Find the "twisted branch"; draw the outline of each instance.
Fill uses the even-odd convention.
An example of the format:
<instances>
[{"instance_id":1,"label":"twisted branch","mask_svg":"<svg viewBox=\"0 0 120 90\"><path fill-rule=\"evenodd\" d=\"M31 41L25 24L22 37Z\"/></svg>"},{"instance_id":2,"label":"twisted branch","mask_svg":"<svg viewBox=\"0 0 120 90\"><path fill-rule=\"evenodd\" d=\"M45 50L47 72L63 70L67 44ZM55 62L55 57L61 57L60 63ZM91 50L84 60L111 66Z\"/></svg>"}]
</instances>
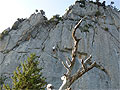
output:
<instances>
[{"instance_id":1,"label":"twisted branch","mask_svg":"<svg viewBox=\"0 0 120 90\"><path fill-rule=\"evenodd\" d=\"M75 61L77 56L78 50L77 52L78 48L78 44L81 39L82 38L78 39L75 34L77 29L82 22L86 17L83 18L77 23L73 29L72 33L72 37L74 41L74 44L72 52L72 59L70 60L67 56L66 59L66 64L62 61L63 66L66 68L67 72L63 77L65 78L61 80L63 80L63 83L59 89L60 90L70 89L70 86L79 78L83 75L90 70L95 67L103 71L107 74L107 72L104 68L104 67L98 64L94 61L93 63L91 60L92 56L91 55L86 59L85 60L81 59L82 69L83 70L79 69L75 74L71 75L72 70L75 64Z\"/></svg>"}]
</instances>

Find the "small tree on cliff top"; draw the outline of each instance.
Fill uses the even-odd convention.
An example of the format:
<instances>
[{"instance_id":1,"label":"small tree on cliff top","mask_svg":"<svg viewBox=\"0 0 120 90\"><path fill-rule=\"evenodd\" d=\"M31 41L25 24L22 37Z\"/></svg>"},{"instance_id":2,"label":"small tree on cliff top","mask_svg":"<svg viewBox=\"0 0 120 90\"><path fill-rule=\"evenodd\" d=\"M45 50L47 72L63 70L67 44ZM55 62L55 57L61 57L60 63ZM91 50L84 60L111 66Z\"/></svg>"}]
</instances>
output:
<instances>
[{"instance_id":1,"label":"small tree on cliff top","mask_svg":"<svg viewBox=\"0 0 120 90\"><path fill-rule=\"evenodd\" d=\"M7 90L45 90L46 84L45 77L42 76L42 72L39 72L43 69L41 68L39 68L38 65L39 63L37 59L36 61L37 56L35 54L31 54L30 57L28 57L26 61L23 62L25 63L21 63L22 68L18 67L15 69L18 71L14 71L14 74L12 78L13 82L12 89L8 86L10 85L3 85L3 87Z\"/></svg>"}]
</instances>

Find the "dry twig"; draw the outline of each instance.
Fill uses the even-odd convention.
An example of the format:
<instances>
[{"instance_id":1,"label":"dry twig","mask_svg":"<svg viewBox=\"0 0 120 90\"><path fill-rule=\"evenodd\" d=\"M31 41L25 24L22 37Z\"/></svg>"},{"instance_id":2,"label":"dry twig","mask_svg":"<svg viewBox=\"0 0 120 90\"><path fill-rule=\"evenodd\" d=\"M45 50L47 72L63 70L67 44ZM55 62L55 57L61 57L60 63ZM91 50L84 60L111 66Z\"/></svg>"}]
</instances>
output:
<instances>
[{"instance_id":1,"label":"dry twig","mask_svg":"<svg viewBox=\"0 0 120 90\"><path fill-rule=\"evenodd\" d=\"M66 59L66 64L62 61L63 66L66 68L67 72L67 73L63 75L65 76L62 76L63 83L59 89L60 90L66 90L64 89L69 90L71 90L71 88L70 88L73 83L79 78L83 75L90 70L95 67L99 69L100 69L106 73L108 72L104 69L105 68L101 66L94 61L93 63L91 60L92 56L91 55L86 59L85 60L81 59L82 69L83 70L79 69L75 74L72 75L71 73L73 68L75 64L76 57L77 57L78 44L81 39L82 38L78 39L75 34L77 29L84 19L86 19L86 17L85 17L83 18L77 23L73 29L72 33L72 37L74 41L74 46L72 52L72 59L70 60L67 56ZM89 68L88 66L89 64Z\"/></svg>"}]
</instances>

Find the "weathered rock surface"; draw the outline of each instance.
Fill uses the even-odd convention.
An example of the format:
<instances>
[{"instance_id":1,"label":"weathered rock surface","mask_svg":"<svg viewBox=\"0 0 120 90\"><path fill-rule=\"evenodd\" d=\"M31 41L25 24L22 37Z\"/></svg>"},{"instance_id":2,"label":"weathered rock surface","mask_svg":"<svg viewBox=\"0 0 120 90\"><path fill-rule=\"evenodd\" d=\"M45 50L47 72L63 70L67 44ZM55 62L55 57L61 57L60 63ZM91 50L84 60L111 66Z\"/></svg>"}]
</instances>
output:
<instances>
[{"instance_id":1,"label":"weathered rock surface","mask_svg":"<svg viewBox=\"0 0 120 90\"><path fill-rule=\"evenodd\" d=\"M69 9L65 14L63 17L63 20L58 22L58 24L50 22L40 13L35 14L35 13L30 16L30 17L19 24L18 29L9 31L8 35L5 36L3 40L0 41L0 74L5 73L10 73L14 71L16 67L21 63L19 62L25 60L30 53L37 53L35 54L39 56L40 66L44 67L43 73L47 79L48 83L52 83L55 87L57 89L59 88L62 82L60 78L63 74L65 72L65 68L63 67L61 63L58 59L53 56L63 59L61 60L65 60L65 56L69 56L70 58L72 48L73 46L72 33L72 29L75 25L82 17L86 15L88 17L87 18L82 24L79 28L76 33L79 38L81 37L82 39L79 43L79 47L78 51L82 53L87 53L87 56L91 54L93 58L92 57L93 62L94 60L104 66L108 72L109 75L107 75L103 72L95 68L87 73L74 83L73 87L73 90L77 90L79 89L84 90L88 89L93 90L93 89L98 90L106 89L106 90L110 89L111 90L120 89L120 34L120 12L117 11L110 7L106 7L106 9L104 9L101 5L98 9L98 6L92 3L88 3L88 2L85 3L85 7L80 7L80 2L79 4L78 2L73 5L69 7ZM74 73L80 66L79 59L78 61L77 59L76 65L74 69ZM56 47L56 52L54 53L52 49L55 45ZM100 12L101 14L97 16L95 16L96 12Z\"/></svg>"}]
</instances>

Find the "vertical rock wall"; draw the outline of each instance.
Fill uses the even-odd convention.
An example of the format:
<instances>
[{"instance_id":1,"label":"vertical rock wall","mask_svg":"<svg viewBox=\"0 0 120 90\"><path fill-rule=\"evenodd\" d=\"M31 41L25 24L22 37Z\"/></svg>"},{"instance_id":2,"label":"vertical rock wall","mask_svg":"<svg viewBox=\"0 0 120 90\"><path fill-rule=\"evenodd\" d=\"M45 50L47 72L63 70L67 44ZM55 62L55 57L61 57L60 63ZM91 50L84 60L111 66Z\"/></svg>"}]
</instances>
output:
<instances>
[{"instance_id":1,"label":"vertical rock wall","mask_svg":"<svg viewBox=\"0 0 120 90\"><path fill-rule=\"evenodd\" d=\"M48 21L41 13L33 14L27 19L20 23L18 29L9 31L8 35L4 36L4 37L0 42L0 74L5 73L12 73L15 69L20 63L20 61L24 61L30 53L37 53L35 54L39 56L40 66L44 67L43 73L47 79L48 83L52 83L55 87L57 89L58 89L62 82L61 83L60 77L64 74L65 70L60 61L56 58L54 57L62 58L60 59L65 60L65 56L71 57L71 53L73 45L72 34L72 29L75 25L82 17L86 15L88 17L87 18L77 30L77 37L81 37L82 39L79 43L79 47L78 51L80 55L81 54L85 53L88 57L91 53L92 57L92 60L97 62L105 67L108 72L108 75L101 71L95 68L90 71L87 73L74 83L73 87L73 90L77 90L79 89L84 90L88 89L92 90L94 89L98 90L105 89L109 89L113 90L116 89L120 89L120 34L120 12L117 11L107 6L105 10L102 6L99 7L95 4L86 2L85 7L81 7L81 3L78 2L71 6L70 6L68 10L62 18L62 22L61 20L57 22L58 23ZM77 58L75 67L73 72L77 71L77 69L81 66L79 60ZM53 52L52 47L56 46L56 52ZM95 15L99 12L97 16Z\"/></svg>"}]
</instances>

